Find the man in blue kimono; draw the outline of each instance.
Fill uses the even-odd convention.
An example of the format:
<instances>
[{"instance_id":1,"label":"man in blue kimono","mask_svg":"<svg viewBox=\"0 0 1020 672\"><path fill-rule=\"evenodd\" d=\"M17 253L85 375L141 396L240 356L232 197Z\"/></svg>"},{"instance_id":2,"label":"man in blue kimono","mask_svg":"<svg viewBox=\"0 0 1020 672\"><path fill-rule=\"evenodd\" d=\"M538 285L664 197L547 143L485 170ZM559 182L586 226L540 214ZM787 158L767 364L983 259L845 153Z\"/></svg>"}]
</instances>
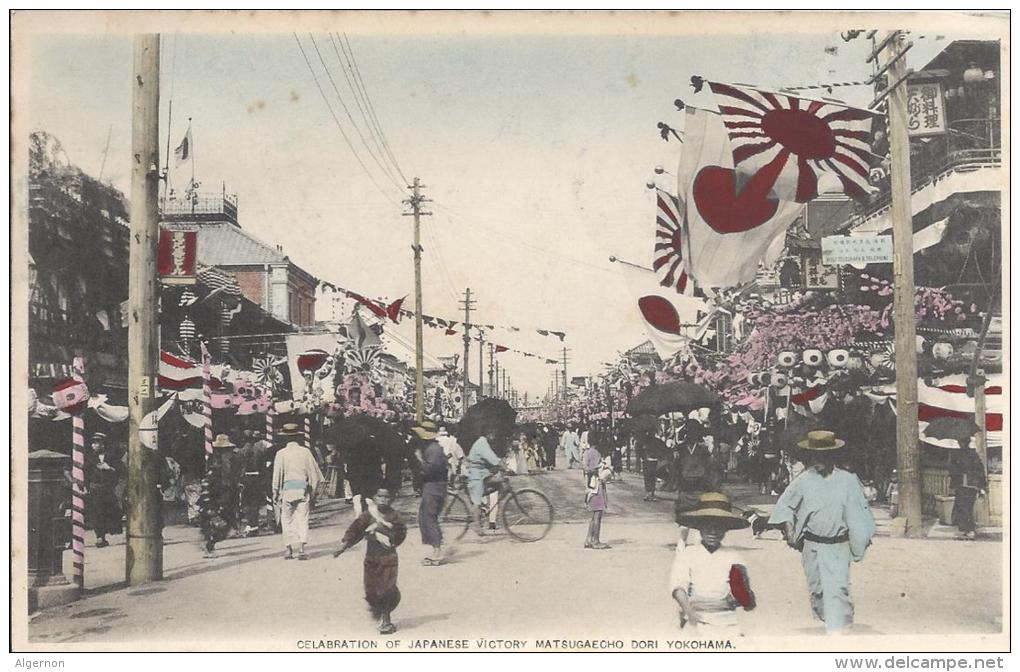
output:
<instances>
[{"instance_id":1,"label":"man in blue kimono","mask_svg":"<svg viewBox=\"0 0 1020 672\"><path fill-rule=\"evenodd\" d=\"M768 523L781 527L788 544L802 553L802 565L806 574L812 609L816 617L824 622L829 634L843 634L853 622L853 605L850 594L850 563L862 560L876 529L862 486L856 475L836 467L839 451L846 443L829 431L811 431L805 440L798 443L806 468L786 489L780 498Z\"/></svg>"}]
</instances>

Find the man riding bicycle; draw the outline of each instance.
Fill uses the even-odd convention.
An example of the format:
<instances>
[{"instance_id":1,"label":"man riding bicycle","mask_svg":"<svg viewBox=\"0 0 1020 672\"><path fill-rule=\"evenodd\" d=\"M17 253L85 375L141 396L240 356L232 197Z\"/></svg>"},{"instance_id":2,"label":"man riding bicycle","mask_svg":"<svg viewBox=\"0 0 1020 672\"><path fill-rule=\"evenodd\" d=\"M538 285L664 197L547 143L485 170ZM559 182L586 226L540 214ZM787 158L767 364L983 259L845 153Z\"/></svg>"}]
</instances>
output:
<instances>
[{"instance_id":1,"label":"man riding bicycle","mask_svg":"<svg viewBox=\"0 0 1020 672\"><path fill-rule=\"evenodd\" d=\"M487 494L501 489L504 481L499 475L503 471L502 460L492 449L491 443L495 441L496 433L495 429L490 429L475 441L470 450L467 459L467 471L468 475L467 488L470 499L472 518L479 536L484 535L481 519L481 506L484 498Z\"/></svg>"}]
</instances>

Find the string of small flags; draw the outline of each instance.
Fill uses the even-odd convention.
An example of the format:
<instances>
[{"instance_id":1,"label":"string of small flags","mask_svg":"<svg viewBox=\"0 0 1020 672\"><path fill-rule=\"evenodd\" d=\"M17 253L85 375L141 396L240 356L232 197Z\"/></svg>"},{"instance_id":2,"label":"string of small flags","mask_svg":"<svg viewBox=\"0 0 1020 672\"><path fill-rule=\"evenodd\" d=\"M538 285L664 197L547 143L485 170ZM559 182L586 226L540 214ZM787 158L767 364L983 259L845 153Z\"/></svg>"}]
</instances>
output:
<instances>
[{"instance_id":1,"label":"string of small flags","mask_svg":"<svg viewBox=\"0 0 1020 672\"><path fill-rule=\"evenodd\" d=\"M364 295L323 280L323 288L342 294L364 306L376 316L382 319L389 319L394 322L399 322L400 317L414 318L415 313L402 307L405 296L387 305L380 301L368 298ZM463 322L429 315L422 313L422 323L432 328L441 328L446 330L446 335L454 335L459 332L455 329L459 325L463 328ZM487 324L470 324L471 328L482 329L490 331L500 329L514 333L525 331L522 327ZM558 338L562 343L566 336L565 332L537 328L532 330L542 336Z\"/></svg>"}]
</instances>

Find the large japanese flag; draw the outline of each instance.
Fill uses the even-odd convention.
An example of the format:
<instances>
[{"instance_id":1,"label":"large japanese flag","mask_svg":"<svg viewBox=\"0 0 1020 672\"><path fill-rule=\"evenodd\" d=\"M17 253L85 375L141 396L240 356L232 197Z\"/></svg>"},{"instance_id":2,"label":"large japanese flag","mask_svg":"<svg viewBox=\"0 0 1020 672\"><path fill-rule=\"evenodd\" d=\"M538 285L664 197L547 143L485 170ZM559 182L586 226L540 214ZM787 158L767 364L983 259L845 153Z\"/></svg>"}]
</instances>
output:
<instances>
[{"instance_id":1,"label":"large japanese flag","mask_svg":"<svg viewBox=\"0 0 1020 672\"><path fill-rule=\"evenodd\" d=\"M747 87L710 82L709 86L715 95L724 125L732 144L732 157L738 172L743 176L760 175L772 192L782 198L805 203L819 195L821 178L831 178L831 185L853 198L865 198L872 189L868 181L872 118L876 113L824 100L815 100Z\"/></svg>"},{"instance_id":2,"label":"large japanese flag","mask_svg":"<svg viewBox=\"0 0 1020 672\"><path fill-rule=\"evenodd\" d=\"M698 338L703 331L702 325L698 325L698 319L709 312L706 302L702 299L677 293L675 288L662 286L656 272L624 265L625 278L635 300L635 305L649 338L661 358L666 359L689 347L690 338Z\"/></svg>"},{"instance_id":3,"label":"large japanese flag","mask_svg":"<svg viewBox=\"0 0 1020 672\"><path fill-rule=\"evenodd\" d=\"M769 196L773 180L762 173L752 175L739 189L733 162L733 151L721 116L703 110L687 108L684 146L678 174L678 193L682 201L688 236L687 272L700 287L717 288L734 287L753 280L761 261L774 261L787 228L801 214L804 205L791 201L781 201Z\"/></svg>"}]
</instances>

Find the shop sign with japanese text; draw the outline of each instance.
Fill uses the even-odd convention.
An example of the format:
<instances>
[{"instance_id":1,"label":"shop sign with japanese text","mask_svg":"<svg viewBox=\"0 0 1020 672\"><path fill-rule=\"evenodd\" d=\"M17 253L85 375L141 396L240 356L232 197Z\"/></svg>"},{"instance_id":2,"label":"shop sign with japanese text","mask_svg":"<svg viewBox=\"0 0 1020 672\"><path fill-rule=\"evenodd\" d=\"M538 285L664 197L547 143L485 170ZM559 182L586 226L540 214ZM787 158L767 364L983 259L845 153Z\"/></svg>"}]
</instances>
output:
<instances>
[{"instance_id":1,"label":"shop sign with japanese text","mask_svg":"<svg viewBox=\"0 0 1020 672\"><path fill-rule=\"evenodd\" d=\"M822 264L826 265L888 263L893 261L892 235L867 235L865 236L828 236L822 238Z\"/></svg>"},{"instance_id":2,"label":"shop sign with japanese text","mask_svg":"<svg viewBox=\"0 0 1020 672\"><path fill-rule=\"evenodd\" d=\"M907 120L908 136L913 137L918 137L942 134L946 132L945 108L941 82L925 82L907 85Z\"/></svg>"}]
</instances>

